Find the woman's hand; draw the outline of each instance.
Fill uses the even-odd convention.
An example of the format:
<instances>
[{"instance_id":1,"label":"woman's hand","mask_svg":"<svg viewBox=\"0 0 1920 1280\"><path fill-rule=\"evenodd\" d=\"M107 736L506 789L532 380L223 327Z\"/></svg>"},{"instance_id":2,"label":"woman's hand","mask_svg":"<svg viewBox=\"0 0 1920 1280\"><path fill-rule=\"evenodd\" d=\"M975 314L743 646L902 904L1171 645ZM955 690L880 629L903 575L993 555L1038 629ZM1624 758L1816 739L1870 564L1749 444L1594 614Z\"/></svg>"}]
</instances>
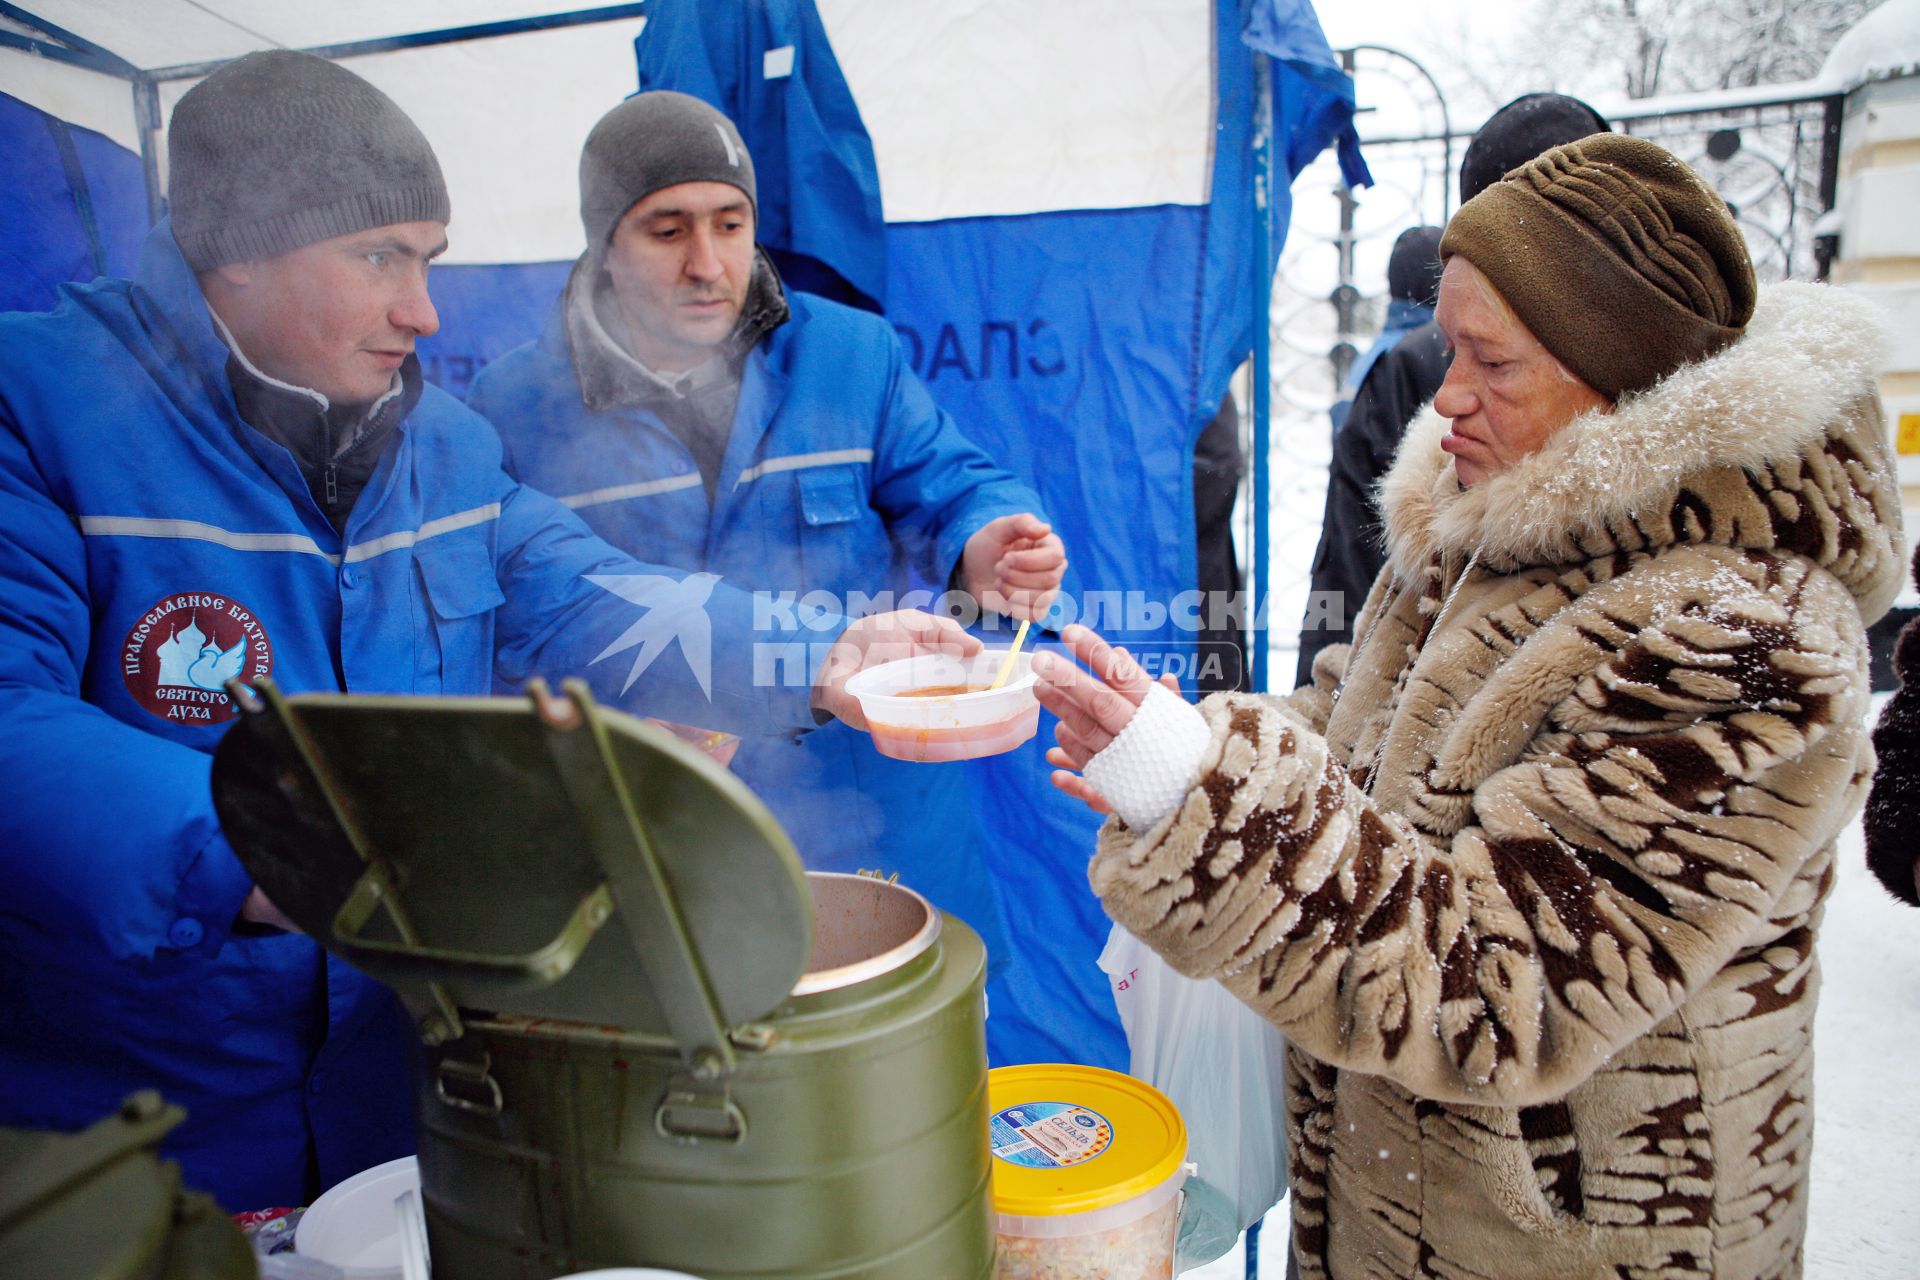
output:
<instances>
[{"instance_id":1,"label":"woman's hand","mask_svg":"<svg viewBox=\"0 0 1920 1280\"><path fill-rule=\"evenodd\" d=\"M1037 654L1031 667L1037 677L1035 691L1039 701L1060 719L1056 731L1057 746L1047 750L1047 760L1057 768L1050 778L1055 786L1102 814L1112 812L1107 800L1079 774L1090 760L1124 730L1154 682L1125 649L1112 647L1089 628L1074 623L1064 630L1061 638L1071 652L1091 669L1090 673L1050 652ZM1169 689L1178 693L1178 681L1170 674L1160 680Z\"/></svg>"}]
</instances>

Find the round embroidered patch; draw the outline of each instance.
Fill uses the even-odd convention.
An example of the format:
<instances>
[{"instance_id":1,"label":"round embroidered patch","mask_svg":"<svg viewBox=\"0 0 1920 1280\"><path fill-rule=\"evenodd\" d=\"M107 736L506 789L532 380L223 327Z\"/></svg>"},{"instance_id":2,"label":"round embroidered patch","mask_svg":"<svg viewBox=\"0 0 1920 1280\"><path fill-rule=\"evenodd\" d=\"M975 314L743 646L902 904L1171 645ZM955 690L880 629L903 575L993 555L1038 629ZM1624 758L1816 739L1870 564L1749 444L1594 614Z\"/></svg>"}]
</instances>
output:
<instances>
[{"instance_id":1,"label":"round embroidered patch","mask_svg":"<svg viewBox=\"0 0 1920 1280\"><path fill-rule=\"evenodd\" d=\"M129 632L122 649L122 674L131 695L142 707L165 720L192 725L215 724L230 720L238 713L224 690L224 682L237 676L249 683L270 674L274 660L271 642L261 621L242 603L215 593L182 593L164 597L142 615Z\"/></svg>"}]
</instances>

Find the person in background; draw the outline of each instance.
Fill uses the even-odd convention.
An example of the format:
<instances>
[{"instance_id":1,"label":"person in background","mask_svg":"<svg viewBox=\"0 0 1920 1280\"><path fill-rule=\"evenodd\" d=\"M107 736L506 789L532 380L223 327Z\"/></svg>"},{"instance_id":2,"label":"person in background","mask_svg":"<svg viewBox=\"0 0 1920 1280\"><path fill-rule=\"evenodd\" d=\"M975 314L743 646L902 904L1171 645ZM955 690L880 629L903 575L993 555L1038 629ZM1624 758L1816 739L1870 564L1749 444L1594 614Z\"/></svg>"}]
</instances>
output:
<instances>
[{"instance_id":1,"label":"person in background","mask_svg":"<svg viewBox=\"0 0 1920 1280\"><path fill-rule=\"evenodd\" d=\"M892 328L880 317L784 287L756 241L754 162L731 120L702 100L672 91L649 91L615 106L591 129L581 156L579 202L587 244L541 338L501 357L476 378L468 403L500 429L512 473L571 507L597 532L631 553L762 590L782 609L822 592L839 602L904 595L916 585L965 593L986 610L1037 620L1046 611L1067 567L1063 543L1038 513L1038 497L969 441L913 374ZM764 733L743 740L732 766L781 819L810 869L893 873L987 937L996 978L1008 954L993 888L979 855L965 772L884 758L863 733L832 725L802 738Z\"/></svg>"},{"instance_id":2,"label":"person in background","mask_svg":"<svg viewBox=\"0 0 1920 1280\"><path fill-rule=\"evenodd\" d=\"M1407 426L1438 391L1450 363L1444 336L1431 320L1408 333L1369 368L1355 394L1352 410L1334 438L1322 535L1312 566L1308 608L1300 635L1296 685L1309 684L1315 659L1324 648L1353 641L1352 621L1385 559L1385 537L1374 492L1393 460ZM1463 205L1493 182L1552 147L1610 129L1605 120L1585 102L1556 93L1534 93L1515 99L1490 116L1466 149L1459 175L1460 198Z\"/></svg>"},{"instance_id":3,"label":"person in background","mask_svg":"<svg viewBox=\"0 0 1920 1280\"><path fill-rule=\"evenodd\" d=\"M803 637L807 677L794 686L756 680L745 636L754 616L749 596L617 553L558 504L507 477L493 429L422 378L414 345L438 326L425 278L445 242L451 202L432 148L413 122L374 86L318 57L281 51L248 55L217 70L180 99L169 126L172 217L151 231L137 277L68 288L52 313L0 315L0 713L8 728L0 747L0 1125L77 1130L151 1087L189 1112L162 1145L186 1181L232 1208L303 1204L340 1179L414 1149L409 1061L417 1040L394 996L297 933L251 880L219 827L209 786L210 755L235 713L225 683L270 678L284 690L477 695L536 676L586 675L603 701L742 731L811 731L820 713L858 714L842 684L868 658L980 647L947 619L897 613L852 623L826 616ZM644 669L594 659L637 621L672 647ZM660 589L646 615L589 578L650 582ZM711 630L712 653L678 652Z\"/></svg>"},{"instance_id":4,"label":"person in background","mask_svg":"<svg viewBox=\"0 0 1920 1280\"><path fill-rule=\"evenodd\" d=\"M1906 624L1897 638L1893 660L1901 684L1885 706L1872 737L1878 761L1863 823L1869 867L1889 892L1910 905L1920 906L1920 618ZM1913 564L1914 580L1920 585L1920 547L1916 547Z\"/></svg>"},{"instance_id":5,"label":"person in background","mask_svg":"<svg viewBox=\"0 0 1920 1280\"><path fill-rule=\"evenodd\" d=\"M1352 407L1353 397L1375 364L1404 337L1431 322L1440 274L1438 246L1443 229L1425 224L1403 230L1393 243L1388 262L1388 304L1385 320L1376 339L1351 368L1342 386L1343 396L1329 410L1334 432L1340 431Z\"/></svg>"},{"instance_id":6,"label":"person in background","mask_svg":"<svg viewBox=\"0 0 1920 1280\"><path fill-rule=\"evenodd\" d=\"M1553 149L1484 189L1448 223L1437 321L1456 353L1439 394L1413 425L1382 490L1390 557L1361 611L1357 644L1322 656L1314 684L1285 697L1221 694L1193 708L1079 627L1063 637L1094 675L1053 653L1037 661L1042 702L1059 714L1056 786L1114 814L1101 830L1089 877L1108 914L1185 974L1217 980L1284 1031L1294 1259L1306 1279L1471 1274L1484 1280L1612 1280L1623 1275L1778 1280L1801 1276L1810 1183L1816 940L1839 834L1863 801L1870 762L1867 626L1898 596L1904 567L1899 492L1875 379L1882 332L1868 305L1846 291L1798 282L1760 288L1728 207L1686 164L1648 140L1604 133Z\"/></svg>"},{"instance_id":7,"label":"person in background","mask_svg":"<svg viewBox=\"0 0 1920 1280\"><path fill-rule=\"evenodd\" d=\"M1238 408L1230 391L1195 443L1193 473L1197 583L1203 601L1202 626L1193 636L1198 667L1194 686L1201 694L1247 688L1249 676L1245 651L1245 632L1234 625L1210 625L1227 619L1223 603L1245 590L1245 578L1234 544L1232 517L1245 467Z\"/></svg>"}]
</instances>

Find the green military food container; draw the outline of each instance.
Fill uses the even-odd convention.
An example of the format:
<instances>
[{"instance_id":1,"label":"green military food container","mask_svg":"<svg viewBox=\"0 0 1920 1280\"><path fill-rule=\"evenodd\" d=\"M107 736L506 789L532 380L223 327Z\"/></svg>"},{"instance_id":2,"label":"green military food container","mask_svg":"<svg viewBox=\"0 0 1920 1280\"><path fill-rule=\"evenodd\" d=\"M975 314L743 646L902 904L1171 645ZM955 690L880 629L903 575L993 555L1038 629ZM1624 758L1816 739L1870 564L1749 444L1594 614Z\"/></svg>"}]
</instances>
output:
<instances>
[{"instance_id":1,"label":"green military food container","mask_svg":"<svg viewBox=\"0 0 1920 1280\"><path fill-rule=\"evenodd\" d=\"M537 686L526 700L280 695L267 683L241 695L244 716L215 759L215 798L234 847L269 897L326 947L394 988L416 1017L427 1050L417 1091L423 1196L436 1280L539 1280L604 1266L659 1266L714 1280L984 1280L992 1270L983 1006L984 949L973 931L905 887L867 877L804 872L785 834L739 781L676 737L593 703L581 685L556 698Z\"/></svg>"}]
</instances>

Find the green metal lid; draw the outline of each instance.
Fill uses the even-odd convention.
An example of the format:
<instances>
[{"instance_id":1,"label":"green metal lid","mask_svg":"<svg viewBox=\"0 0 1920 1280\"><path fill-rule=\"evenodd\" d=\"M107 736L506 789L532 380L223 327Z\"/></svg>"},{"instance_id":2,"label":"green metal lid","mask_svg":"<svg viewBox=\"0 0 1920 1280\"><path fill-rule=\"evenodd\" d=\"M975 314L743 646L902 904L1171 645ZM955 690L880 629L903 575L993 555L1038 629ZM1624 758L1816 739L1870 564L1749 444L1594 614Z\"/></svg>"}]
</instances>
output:
<instances>
[{"instance_id":1,"label":"green metal lid","mask_svg":"<svg viewBox=\"0 0 1920 1280\"><path fill-rule=\"evenodd\" d=\"M686 1060L707 1072L731 1066L726 1032L773 1011L806 969L813 927L803 869L784 831L739 780L675 736L593 702L583 683L571 681L558 699L537 681L524 699L457 699L320 694L283 697L264 679L256 687L230 686L244 713L216 752L212 784L222 826L250 874L283 912L324 946L400 992L432 1044L460 1035L459 1008L601 1024L673 1036Z\"/></svg>"},{"instance_id":2,"label":"green metal lid","mask_svg":"<svg viewBox=\"0 0 1920 1280\"><path fill-rule=\"evenodd\" d=\"M129 1096L118 1111L73 1134L0 1129L0 1270L11 1280L133 1280L158 1276L166 1280L252 1280L259 1272L244 1234L208 1195L183 1189L177 1164L157 1157L154 1148L186 1115L151 1090Z\"/></svg>"}]
</instances>

